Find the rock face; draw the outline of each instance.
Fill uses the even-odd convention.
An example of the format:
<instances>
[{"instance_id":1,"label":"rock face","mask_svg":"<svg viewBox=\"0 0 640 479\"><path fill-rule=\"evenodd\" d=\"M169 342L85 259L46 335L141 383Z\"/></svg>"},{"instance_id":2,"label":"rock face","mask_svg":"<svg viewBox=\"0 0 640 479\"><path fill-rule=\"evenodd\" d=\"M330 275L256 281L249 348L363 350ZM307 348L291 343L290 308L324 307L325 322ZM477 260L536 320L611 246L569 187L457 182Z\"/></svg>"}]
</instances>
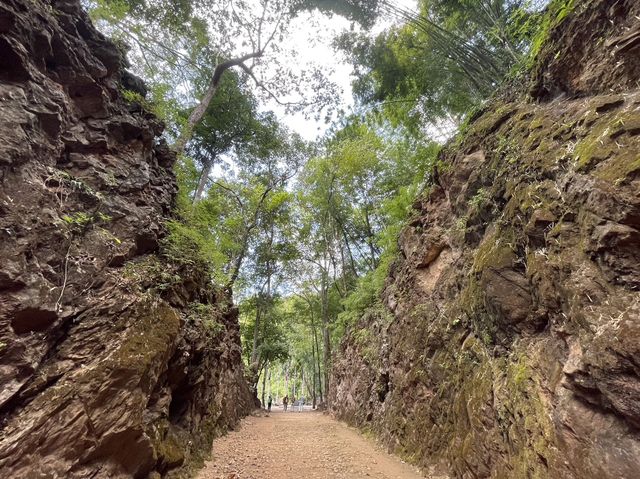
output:
<instances>
[{"instance_id":1,"label":"rock face","mask_svg":"<svg viewBox=\"0 0 640 479\"><path fill-rule=\"evenodd\" d=\"M231 425L254 406L243 376L236 310L225 295L212 289L206 275L197 268L175 265L157 254L176 190L172 167L175 157L159 137L163 126L139 105L125 103L121 94L122 85L141 85L122 69L122 59L115 47L95 30L76 0L4 0L0 9L0 476L15 478L49 478L154 477L177 474L177 467L191 462L208 449L213 436Z\"/></svg>"},{"instance_id":2,"label":"rock face","mask_svg":"<svg viewBox=\"0 0 640 479\"><path fill-rule=\"evenodd\" d=\"M399 239L401 257L393 266L383 295L387 310L371 311L344 341L333 373L332 406L336 416L376 433L392 449L435 474L459 478L640 478L640 89L640 2L595 0L576 3L573 11L551 30L529 84L494 99L472 121L466 131L441 154L442 165L434 183L416 203L416 214Z\"/></svg>"}]
</instances>

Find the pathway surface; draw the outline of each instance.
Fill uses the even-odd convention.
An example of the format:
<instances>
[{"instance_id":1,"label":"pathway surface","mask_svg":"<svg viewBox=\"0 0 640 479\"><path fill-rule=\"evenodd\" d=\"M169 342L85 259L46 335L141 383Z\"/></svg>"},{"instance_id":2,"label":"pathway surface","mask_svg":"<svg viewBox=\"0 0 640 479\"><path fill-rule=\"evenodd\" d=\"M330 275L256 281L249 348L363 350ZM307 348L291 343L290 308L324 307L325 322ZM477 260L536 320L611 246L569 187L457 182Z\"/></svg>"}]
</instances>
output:
<instances>
[{"instance_id":1,"label":"pathway surface","mask_svg":"<svg viewBox=\"0 0 640 479\"><path fill-rule=\"evenodd\" d=\"M302 412L290 412L274 411L268 416L251 416L245 419L238 430L214 441L212 459L199 474L197 479L358 479L362 478L391 479L423 479L416 469L404 463L398 458L387 453L371 440L364 437L356 431L324 414L307 409Z\"/></svg>"}]
</instances>

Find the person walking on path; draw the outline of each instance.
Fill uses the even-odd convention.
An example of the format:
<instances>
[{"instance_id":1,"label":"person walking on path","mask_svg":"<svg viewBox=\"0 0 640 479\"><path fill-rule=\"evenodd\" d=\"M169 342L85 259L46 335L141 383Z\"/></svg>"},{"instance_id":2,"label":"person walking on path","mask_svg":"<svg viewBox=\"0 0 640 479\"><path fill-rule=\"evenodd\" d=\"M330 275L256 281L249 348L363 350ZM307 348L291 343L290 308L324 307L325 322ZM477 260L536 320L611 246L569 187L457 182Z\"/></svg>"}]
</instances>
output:
<instances>
[{"instance_id":1,"label":"person walking on path","mask_svg":"<svg viewBox=\"0 0 640 479\"><path fill-rule=\"evenodd\" d=\"M272 397L273 396L269 395L268 400L268 410L269 414L271 412L272 402Z\"/></svg>"},{"instance_id":2,"label":"person walking on path","mask_svg":"<svg viewBox=\"0 0 640 479\"><path fill-rule=\"evenodd\" d=\"M288 403L289 399L288 396L286 396L282 399L284 411L285 412L287 411Z\"/></svg>"},{"instance_id":3,"label":"person walking on path","mask_svg":"<svg viewBox=\"0 0 640 479\"><path fill-rule=\"evenodd\" d=\"M305 403L305 398L303 397L302 396L299 400L299 412L301 412L303 411L303 407Z\"/></svg>"}]
</instances>

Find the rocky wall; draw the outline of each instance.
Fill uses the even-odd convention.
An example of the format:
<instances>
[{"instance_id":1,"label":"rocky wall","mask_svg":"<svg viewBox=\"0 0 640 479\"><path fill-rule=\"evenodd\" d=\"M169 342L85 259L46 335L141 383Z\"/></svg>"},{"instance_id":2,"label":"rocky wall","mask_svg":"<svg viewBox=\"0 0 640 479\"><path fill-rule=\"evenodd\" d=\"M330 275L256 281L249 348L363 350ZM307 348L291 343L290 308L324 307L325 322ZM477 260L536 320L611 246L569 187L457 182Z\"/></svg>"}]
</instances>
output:
<instances>
[{"instance_id":1,"label":"rocky wall","mask_svg":"<svg viewBox=\"0 0 640 479\"><path fill-rule=\"evenodd\" d=\"M401 257L393 265L383 294L386 311L370 311L344 340L333 371L332 410L338 417L375 433L391 449L435 475L459 478L528 478L615 479L640 477L640 76L640 2L595 0L573 3L575 8L549 31L549 37L531 74L510 85L473 117L465 131L444 149L434 182L416 202L416 213L399 238Z\"/></svg>"},{"instance_id":2,"label":"rocky wall","mask_svg":"<svg viewBox=\"0 0 640 479\"><path fill-rule=\"evenodd\" d=\"M124 70L122 57L114 45L97 32L76 0L6 0L0 3L0 476L15 478L139 478L180 475L209 449L212 438L234 424L254 406L244 379L236 311L225 294L213 289L207 276L196 268L174 265L157 253L164 234L163 223L170 215L177 187L172 169L175 157L161 138L162 124L138 104L122 100L123 88L145 94L142 83Z\"/></svg>"}]
</instances>

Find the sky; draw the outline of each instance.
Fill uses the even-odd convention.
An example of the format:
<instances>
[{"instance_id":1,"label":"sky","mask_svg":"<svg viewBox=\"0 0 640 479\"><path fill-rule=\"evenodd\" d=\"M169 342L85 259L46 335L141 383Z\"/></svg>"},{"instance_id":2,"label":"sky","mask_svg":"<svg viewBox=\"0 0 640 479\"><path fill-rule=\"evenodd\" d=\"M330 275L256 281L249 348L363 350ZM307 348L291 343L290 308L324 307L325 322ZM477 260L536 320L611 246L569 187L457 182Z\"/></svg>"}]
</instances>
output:
<instances>
[{"instance_id":1,"label":"sky","mask_svg":"<svg viewBox=\"0 0 640 479\"><path fill-rule=\"evenodd\" d=\"M298 16L294 19L291 28L291 37L286 42L297 46L297 50L302 66L306 62L316 63L322 66L329 79L338 85L342 91L337 103L348 112L354 103L351 86L353 68L347 61L343 53L335 50L332 46L332 40L340 33L350 29L351 22L336 15L329 17L317 11ZM282 107L273 101L266 104L264 108L274 111L284 124L307 140L313 140L323 135L331 127L323 119L317 120L312 117L305 117L304 113L287 114ZM369 32L372 36L379 33L394 24L389 18L381 18ZM406 8L416 9L416 0L399 0L394 3ZM316 24L318 28L309 29L310 24Z\"/></svg>"},{"instance_id":2,"label":"sky","mask_svg":"<svg viewBox=\"0 0 640 479\"><path fill-rule=\"evenodd\" d=\"M331 41L341 32L349 28L350 22L340 16L326 17L318 12L306 13L294 19L292 29L291 44L298 45L297 52L301 61L317 63L322 66L329 79L337 84L342 92L339 102L344 109L349 108L353 103L351 88L351 79L352 67L346 60L341 52L335 51L331 45ZM302 113L287 114L284 109L274 102L269 102L266 107L276 112L284 124L307 140L312 140L322 135L329 126L323 120L319 121ZM306 26L310 24L306 19L312 15L320 28L312 36ZM309 37L315 37L312 42Z\"/></svg>"},{"instance_id":3,"label":"sky","mask_svg":"<svg viewBox=\"0 0 640 479\"><path fill-rule=\"evenodd\" d=\"M299 71L310 71L309 65L319 66L327 79L338 86L339 92L335 107L349 112L354 104L351 86L353 68L343 53L334 49L332 45L333 40L341 33L352 29L361 32L361 27L338 15L327 15L317 11L299 13L295 18L288 20L289 24L287 37L274 42L296 52L297 56L293 67ZM270 0L238 0L236 3L246 5L254 14L253 22L246 24L236 23L228 29L216 27L215 21L210 24L210 31L213 35L214 41L229 46L231 57L247 54L247 29L255 30L264 5L270 4ZM333 123L326 123L323 113L318 120L311 112L290 114L274 101L266 101L260 108L264 111L274 111L282 123L305 139L311 141L323 136ZM376 35L394 24L391 18L379 18L377 22L367 34ZM265 69L264 78L273 76L278 62L270 62L266 58L261 67ZM394 4L414 11L417 7L417 0L395 0ZM186 96L191 95L190 86L178 86L177 90ZM115 32L106 21L101 26L109 36ZM86 7L97 6L90 0L83 0ZM144 77L142 69L132 69ZM270 26L267 22L263 35L268 30ZM291 62L286 56L284 63ZM334 113L333 121L338 120ZM308 94L303 96L310 96L310 87Z\"/></svg>"}]
</instances>

